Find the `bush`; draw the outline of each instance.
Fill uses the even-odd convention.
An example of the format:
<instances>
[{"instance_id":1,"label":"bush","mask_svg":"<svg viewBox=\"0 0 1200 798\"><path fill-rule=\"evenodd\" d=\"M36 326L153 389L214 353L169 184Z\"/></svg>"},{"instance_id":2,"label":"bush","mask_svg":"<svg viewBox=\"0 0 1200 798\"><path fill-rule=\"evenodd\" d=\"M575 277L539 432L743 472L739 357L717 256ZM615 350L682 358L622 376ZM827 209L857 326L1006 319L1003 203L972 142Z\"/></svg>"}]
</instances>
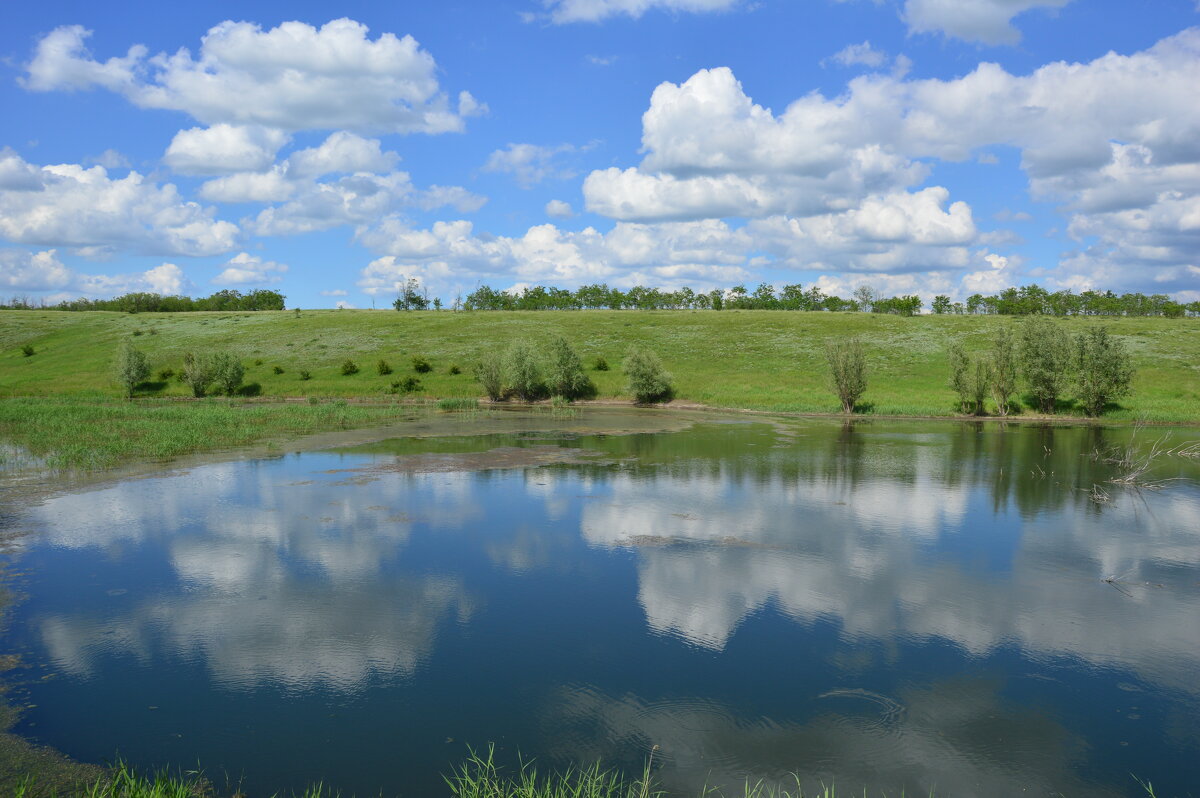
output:
<instances>
[{"instance_id":1,"label":"bush","mask_svg":"<svg viewBox=\"0 0 1200 798\"><path fill-rule=\"evenodd\" d=\"M143 330L139 329L135 329L131 332L134 337L143 335Z\"/></svg>"},{"instance_id":2,"label":"bush","mask_svg":"<svg viewBox=\"0 0 1200 798\"><path fill-rule=\"evenodd\" d=\"M150 368L145 354L125 341L119 346L114 366L114 372L117 380L124 390L127 398L132 398L136 386L147 379L150 373Z\"/></svg>"},{"instance_id":3,"label":"bush","mask_svg":"<svg viewBox=\"0 0 1200 798\"><path fill-rule=\"evenodd\" d=\"M182 381L189 386L194 397L199 398L205 396L209 385L214 377L214 365L212 357L206 354L196 355L189 352L183 356L183 368L181 374Z\"/></svg>"},{"instance_id":4,"label":"bush","mask_svg":"<svg viewBox=\"0 0 1200 798\"><path fill-rule=\"evenodd\" d=\"M412 359L413 370L417 373L427 373L432 370L432 366L426 358L419 356L414 356Z\"/></svg>"},{"instance_id":5,"label":"bush","mask_svg":"<svg viewBox=\"0 0 1200 798\"><path fill-rule=\"evenodd\" d=\"M502 400L503 396L504 371L502 358L495 352L490 352L485 354L473 369L474 377L482 386L490 401L496 402Z\"/></svg>"},{"instance_id":6,"label":"bush","mask_svg":"<svg viewBox=\"0 0 1200 798\"><path fill-rule=\"evenodd\" d=\"M344 376L348 376L357 373L359 370L357 366L353 360L347 358L343 363L339 372Z\"/></svg>"},{"instance_id":7,"label":"bush","mask_svg":"<svg viewBox=\"0 0 1200 798\"><path fill-rule=\"evenodd\" d=\"M157 374L157 379L162 382L167 381L177 373L171 368L166 368L160 370Z\"/></svg>"},{"instance_id":8,"label":"bush","mask_svg":"<svg viewBox=\"0 0 1200 798\"><path fill-rule=\"evenodd\" d=\"M852 413L858 401L865 392L867 384L865 359L859 338L852 338L844 341L829 341L826 345L826 355L830 370L831 387L837 395L845 413Z\"/></svg>"},{"instance_id":9,"label":"bush","mask_svg":"<svg viewBox=\"0 0 1200 798\"><path fill-rule=\"evenodd\" d=\"M637 403L644 404L670 400L672 394L671 375L667 373L657 355L648 349L632 346L625 355L622 369L628 380L627 390L634 396Z\"/></svg>"},{"instance_id":10,"label":"bush","mask_svg":"<svg viewBox=\"0 0 1200 798\"><path fill-rule=\"evenodd\" d=\"M548 384L551 394L569 400L583 396L591 386L585 373L579 356L564 338L556 337L550 345Z\"/></svg>"},{"instance_id":11,"label":"bush","mask_svg":"<svg viewBox=\"0 0 1200 798\"><path fill-rule=\"evenodd\" d=\"M1053 321L1041 316L1031 316L1022 322L1019 335L1019 361L1023 378L1040 412L1051 414L1055 412L1058 399L1065 390L1069 378L1072 350L1070 339L1065 331Z\"/></svg>"},{"instance_id":12,"label":"bush","mask_svg":"<svg viewBox=\"0 0 1200 798\"><path fill-rule=\"evenodd\" d=\"M307 381L311 379L311 373L306 370L301 370L298 372L300 381Z\"/></svg>"},{"instance_id":13,"label":"bush","mask_svg":"<svg viewBox=\"0 0 1200 798\"><path fill-rule=\"evenodd\" d=\"M244 374L244 367L238 358L226 352L219 352L212 357L212 381L218 390L228 396L234 396L242 385Z\"/></svg>"},{"instance_id":14,"label":"bush","mask_svg":"<svg viewBox=\"0 0 1200 798\"><path fill-rule=\"evenodd\" d=\"M29 344L24 344L21 348L22 353L24 357L30 357L35 354L35 350L33 346Z\"/></svg>"},{"instance_id":15,"label":"bush","mask_svg":"<svg viewBox=\"0 0 1200 798\"><path fill-rule=\"evenodd\" d=\"M991 353L991 390L992 396L997 405L997 412L1002 416L1007 416L1012 406L1011 398L1016 393L1017 362L1015 341L1010 327L1004 326L997 329L993 341Z\"/></svg>"},{"instance_id":16,"label":"bush","mask_svg":"<svg viewBox=\"0 0 1200 798\"><path fill-rule=\"evenodd\" d=\"M984 401L991 386L992 378L990 366L984 358L970 358L965 352L960 343L956 341L951 344L948 351L948 357L950 368L950 385L959 395L961 412L984 415Z\"/></svg>"},{"instance_id":17,"label":"bush","mask_svg":"<svg viewBox=\"0 0 1200 798\"><path fill-rule=\"evenodd\" d=\"M284 369L278 365L274 365L272 370L274 374L279 375L285 373Z\"/></svg>"},{"instance_id":18,"label":"bush","mask_svg":"<svg viewBox=\"0 0 1200 798\"><path fill-rule=\"evenodd\" d=\"M421 382L417 377L409 376L401 380L391 382L391 388L394 393L410 393L418 391L423 387Z\"/></svg>"},{"instance_id":19,"label":"bush","mask_svg":"<svg viewBox=\"0 0 1200 798\"><path fill-rule=\"evenodd\" d=\"M1100 416L1109 402L1129 393L1133 372L1130 355L1121 340L1110 336L1106 327L1094 326L1076 336L1074 350L1078 399L1087 416Z\"/></svg>"},{"instance_id":20,"label":"bush","mask_svg":"<svg viewBox=\"0 0 1200 798\"><path fill-rule=\"evenodd\" d=\"M609 365L606 359L601 356L597 356L593 363L593 370L598 371L609 371Z\"/></svg>"},{"instance_id":21,"label":"bush","mask_svg":"<svg viewBox=\"0 0 1200 798\"><path fill-rule=\"evenodd\" d=\"M254 363L255 366L259 366L263 365L264 360L260 359L256 359L255 358Z\"/></svg>"},{"instance_id":22,"label":"bush","mask_svg":"<svg viewBox=\"0 0 1200 798\"><path fill-rule=\"evenodd\" d=\"M462 369L456 364L449 367L448 372L451 375L458 375L462 373Z\"/></svg>"},{"instance_id":23,"label":"bush","mask_svg":"<svg viewBox=\"0 0 1200 798\"><path fill-rule=\"evenodd\" d=\"M505 355L504 370L507 385L511 392L524 401L531 401L537 398L542 390L542 383L540 369L532 347L524 340L517 340L510 347Z\"/></svg>"},{"instance_id":24,"label":"bush","mask_svg":"<svg viewBox=\"0 0 1200 798\"><path fill-rule=\"evenodd\" d=\"M386 360L380 359L377 364L377 373L382 376L392 374L392 369Z\"/></svg>"}]
</instances>

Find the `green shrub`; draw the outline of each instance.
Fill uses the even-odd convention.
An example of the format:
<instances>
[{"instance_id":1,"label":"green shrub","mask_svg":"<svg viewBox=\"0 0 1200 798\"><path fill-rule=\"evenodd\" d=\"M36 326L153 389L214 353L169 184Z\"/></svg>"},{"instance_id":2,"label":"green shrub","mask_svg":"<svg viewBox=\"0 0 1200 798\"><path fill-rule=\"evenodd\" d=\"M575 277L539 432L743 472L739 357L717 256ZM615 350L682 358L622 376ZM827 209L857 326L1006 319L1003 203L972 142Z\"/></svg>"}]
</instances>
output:
<instances>
[{"instance_id":1,"label":"green shrub","mask_svg":"<svg viewBox=\"0 0 1200 798\"><path fill-rule=\"evenodd\" d=\"M29 344L24 344L21 348L22 353L24 357L29 357L33 356L36 352L33 346Z\"/></svg>"},{"instance_id":2,"label":"green shrub","mask_svg":"<svg viewBox=\"0 0 1200 798\"><path fill-rule=\"evenodd\" d=\"M422 390L423 386L419 378L408 376L401 380L391 382L391 388L393 393L401 393L406 394Z\"/></svg>"},{"instance_id":3,"label":"green shrub","mask_svg":"<svg viewBox=\"0 0 1200 798\"><path fill-rule=\"evenodd\" d=\"M482 386L490 401L496 402L502 400L504 392L504 370L503 361L499 353L492 351L484 354L480 361L473 368L474 377Z\"/></svg>"},{"instance_id":4,"label":"green shrub","mask_svg":"<svg viewBox=\"0 0 1200 798\"><path fill-rule=\"evenodd\" d=\"M255 358L254 363L255 366L259 366L263 365L264 360L260 359L256 359Z\"/></svg>"},{"instance_id":5,"label":"green shrub","mask_svg":"<svg viewBox=\"0 0 1200 798\"><path fill-rule=\"evenodd\" d=\"M606 359L602 356L598 356L594 359L593 366L593 370L598 371L608 371L610 367Z\"/></svg>"},{"instance_id":6,"label":"green shrub","mask_svg":"<svg viewBox=\"0 0 1200 798\"><path fill-rule=\"evenodd\" d=\"M218 352L212 358L212 382L220 392L228 396L234 396L242 385L244 374L244 367L240 359L227 352Z\"/></svg>"},{"instance_id":7,"label":"green shrub","mask_svg":"<svg viewBox=\"0 0 1200 798\"><path fill-rule=\"evenodd\" d=\"M451 375L459 375L462 373L462 369L456 364L449 366L448 373Z\"/></svg>"},{"instance_id":8,"label":"green shrub","mask_svg":"<svg viewBox=\"0 0 1200 798\"><path fill-rule=\"evenodd\" d=\"M272 370L275 375L280 375L286 372L281 366L275 365Z\"/></svg>"},{"instance_id":9,"label":"green shrub","mask_svg":"<svg viewBox=\"0 0 1200 798\"><path fill-rule=\"evenodd\" d=\"M413 370L417 373L427 373L432 370L432 366L427 359L421 356L414 356L412 359Z\"/></svg>"},{"instance_id":10,"label":"green shrub","mask_svg":"<svg viewBox=\"0 0 1200 798\"><path fill-rule=\"evenodd\" d=\"M532 347L524 340L517 340L509 348L505 355L504 370L507 385L511 392L523 401L532 401L538 397L542 390L541 371Z\"/></svg>"},{"instance_id":11,"label":"green shrub","mask_svg":"<svg viewBox=\"0 0 1200 798\"><path fill-rule=\"evenodd\" d=\"M184 354L181 376L182 381L189 386L194 397L199 398L205 396L210 383L214 380L215 366L212 356L207 354L196 355L189 352Z\"/></svg>"},{"instance_id":12,"label":"green shrub","mask_svg":"<svg viewBox=\"0 0 1200 798\"><path fill-rule=\"evenodd\" d=\"M136 349L128 342L123 342L118 348L116 359L114 365L114 373L117 380L124 390L127 398L132 398L136 386L147 379L150 373L150 368L145 353Z\"/></svg>"},{"instance_id":13,"label":"green shrub","mask_svg":"<svg viewBox=\"0 0 1200 798\"><path fill-rule=\"evenodd\" d=\"M997 405L997 412L1002 416L1007 416L1012 406L1012 397L1016 391L1017 367L1016 344L1010 327L1006 325L997 329L992 342L990 375L992 396Z\"/></svg>"},{"instance_id":14,"label":"green shrub","mask_svg":"<svg viewBox=\"0 0 1200 798\"><path fill-rule=\"evenodd\" d=\"M348 376L357 373L359 370L357 366L353 360L347 359L342 363L340 371L343 376Z\"/></svg>"},{"instance_id":15,"label":"green shrub","mask_svg":"<svg viewBox=\"0 0 1200 798\"><path fill-rule=\"evenodd\" d=\"M311 373L306 370L300 370L298 373L300 381L307 381L311 379Z\"/></svg>"},{"instance_id":16,"label":"green shrub","mask_svg":"<svg viewBox=\"0 0 1200 798\"><path fill-rule=\"evenodd\" d=\"M569 400L583 396L591 386L585 373L579 356L564 338L558 336L550 343L549 370L547 381L551 394Z\"/></svg>"},{"instance_id":17,"label":"green shrub","mask_svg":"<svg viewBox=\"0 0 1200 798\"><path fill-rule=\"evenodd\" d=\"M950 368L950 386L958 393L960 400L960 408L963 413L985 414L984 402L992 383L991 367L983 357L971 358L966 354L960 343L956 341L951 344L948 351L948 357Z\"/></svg>"},{"instance_id":18,"label":"green shrub","mask_svg":"<svg viewBox=\"0 0 1200 798\"><path fill-rule=\"evenodd\" d=\"M831 387L837 396L845 413L852 413L858 401L865 392L867 384L865 359L860 340L857 337L839 341L827 341L826 346L826 356L830 371Z\"/></svg>"},{"instance_id":19,"label":"green shrub","mask_svg":"<svg viewBox=\"0 0 1200 798\"><path fill-rule=\"evenodd\" d=\"M1075 336L1075 363L1078 400L1087 416L1100 416L1108 403L1129 393L1133 374L1131 358L1122 341L1109 335L1107 327L1094 326Z\"/></svg>"},{"instance_id":20,"label":"green shrub","mask_svg":"<svg viewBox=\"0 0 1200 798\"><path fill-rule=\"evenodd\" d=\"M133 336L139 336L143 335L143 330L139 329L135 329L131 332Z\"/></svg>"},{"instance_id":21,"label":"green shrub","mask_svg":"<svg viewBox=\"0 0 1200 798\"><path fill-rule=\"evenodd\" d=\"M392 369L386 360L380 359L377 364L377 371L379 375L384 376L392 373Z\"/></svg>"},{"instance_id":22,"label":"green shrub","mask_svg":"<svg viewBox=\"0 0 1200 798\"><path fill-rule=\"evenodd\" d=\"M648 349L632 346L625 355L622 370L628 380L627 390L634 396L637 403L644 404L670 400L672 393L671 376L665 370L658 356Z\"/></svg>"},{"instance_id":23,"label":"green shrub","mask_svg":"<svg viewBox=\"0 0 1200 798\"><path fill-rule=\"evenodd\" d=\"M177 373L171 368L166 368L160 370L157 374L157 379L162 382L167 381Z\"/></svg>"},{"instance_id":24,"label":"green shrub","mask_svg":"<svg viewBox=\"0 0 1200 798\"><path fill-rule=\"evenodd\" d=\"M1040 412L1051 414L1055 412L1057 401L1067 387L1071 368L1072 348L1069 336L1058 324L1048 318L1040 316L1030 316L1022 322L1019 334L1019 360L1022 376Z\"/></svg>"}]
</instances>

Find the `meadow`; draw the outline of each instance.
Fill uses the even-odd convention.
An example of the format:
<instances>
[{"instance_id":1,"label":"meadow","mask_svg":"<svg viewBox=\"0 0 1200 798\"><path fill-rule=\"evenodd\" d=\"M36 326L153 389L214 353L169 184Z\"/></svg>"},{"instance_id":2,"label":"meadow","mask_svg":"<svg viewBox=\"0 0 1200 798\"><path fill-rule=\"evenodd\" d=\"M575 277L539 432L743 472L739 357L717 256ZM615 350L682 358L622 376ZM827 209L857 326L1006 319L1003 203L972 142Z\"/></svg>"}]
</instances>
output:
<instances>
[{"instance_id":1,"label":"meadow","mask_svg":"<svg viewBox=\"0 0 1200 798\"><path fill-rule=\"evenodd\" d=\"M620 367L624 352L633 343L656 351L673 377L676 403L722 408L808 414L839 413L838 401L828 386L825 342L855 336L864 342L869 386L857 411L866 415L952 417L959 413L958 399L948 385L947 347L957 339L969 353L986 351L996 327L1021 323L1014 317L770 311L561 311L497 312L309 310L297 311L153 313L0 311L0 434L40 455L57 456L73 437L76 449L88 448L89 426L109 426L106 436L133 438L130 444L99 443L92 454L79 450L58 464L97 467L130 457L167 456L199 448L245 443L260 435L314 430L326 423L360 427L389 416L388 403L483 396L471 367L482 356L523 338L540 347L561 334L580 353L600 401L630 401ZM1067 318L1055 320L1072 332L1102 323L1130 349L1135 370L1132 394L1107 410L1106 421L1200 424L1200 318ZM185 385L162 371L181 371L185 352L229 351L241 359L252 400L179 401L191 396ZM153 376L125 403L111 367L120 342L129 341L148 356ZM336 412L301 401L266 409L269 399L351 400ZM1082 416L1067 396L1059 416ZM414 371L414 357L428 361L429 371ZM1016 416L1034 417L1028 399ZM607 372L593 369L597 357L609 363ZM357 366L357 373L342 374L347 359ZM246 404L241 415L229 416L231 405ZM392 373L377 373L380 360L386 361Z\"/></svg>"}]
</instances>

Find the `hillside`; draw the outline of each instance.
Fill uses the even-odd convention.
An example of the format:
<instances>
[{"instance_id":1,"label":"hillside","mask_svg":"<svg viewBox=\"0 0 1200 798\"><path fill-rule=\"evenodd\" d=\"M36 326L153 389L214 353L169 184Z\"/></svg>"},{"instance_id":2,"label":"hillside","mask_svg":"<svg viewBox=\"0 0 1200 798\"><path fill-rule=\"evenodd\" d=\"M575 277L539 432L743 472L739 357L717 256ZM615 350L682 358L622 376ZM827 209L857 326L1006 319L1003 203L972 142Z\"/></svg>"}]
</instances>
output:
<instances>
[{"instance_id":1,"label":"hillside","mask_svg":"<svg viewBox=\"0 0 1200 798\"><path fill-rule=\"evenodd\" d=\"M181 368L184 352L218 348L236 353L247 366L245 382L258 384L264 397L332 397L391 400L390 384L411 375L422 381L415 395L435 398L482 395L470 372L480 353L524 336L536 344L561 334L575 346L589 367L598 355L609 361L610 371L589 371L601 399L624 399L620 360L629 343L641 343L656 350L674 377L678 400L719 407L795 412L837 412L837 403L827 387L824 348L827 339L857 335L864 341L869 363L869 386L864 399L866 412L889 415L954 415L956 398L947 386L946 345L958 337L970 352L987 348L990 333L999 325L1019 324L1019 318L987 316L921 316L909 318L879 314L742 311L409 312L350 310L145 314L100 312L0 311L0 397L120 395L110 374L117 343L127 338L148 355L153 371ZM1200 320L1151 318L1060 319L1069 330L1102 323L1124 339L1135 357L1134 394L1109 414L1113 419L1200 422ZM140 396L187 396L185 385L171 379L152 383ZM415 376L411 360L415 355L429 359L433 371ZM355 360L360 372L344 377L339 368L346 359ZM380 377L375 366L386 359L395 373ZM22 345L33 345L34 356L22 356ZM300 379L301 369L312 373L309 380Z\"/></svg>"}]
</instances>

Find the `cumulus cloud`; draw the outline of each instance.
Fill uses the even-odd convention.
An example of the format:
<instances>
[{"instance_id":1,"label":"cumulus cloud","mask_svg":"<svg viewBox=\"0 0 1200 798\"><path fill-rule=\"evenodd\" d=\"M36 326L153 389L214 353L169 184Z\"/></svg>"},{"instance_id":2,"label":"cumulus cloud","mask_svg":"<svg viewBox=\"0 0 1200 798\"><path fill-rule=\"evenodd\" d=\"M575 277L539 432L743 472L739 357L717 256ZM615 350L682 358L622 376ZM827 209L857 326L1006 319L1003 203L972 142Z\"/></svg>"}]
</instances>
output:
<instances>
[{"instance_id":1,"label":"cumulus cloud","mask_svg":"<svg viewBox=\"0 0 1200 798\"><path fill-rule=\"evenodd\" d=\"M573 217L574 211L569 203L561 200L554 199L546 203L545 212L549 217L563 219Z\"/></svg>"},{"instance_id":2,"label":"cumulus cloud","mask_svg":"<svg viewBox=\"0 0 1200 798\"><path fill-rule=\"evenodd\" d=\"M231 285L266 284L277 283L282 280L282 275L288 271L288 265L265 260L242 251L228 262L225 269L210 281L215 284Z\"/></svg>"},{"instance_id":3,"label":"cumulus cloud","mask_svg":"<svg viewBox=\"0 0 1200 798\"><path fill-rule=\"evenodd\" d=\"M260 170L271 165L279 148L285 144L289 137L284 131L253 125L244 126L221 123L208 128L194 128L179 131L169 145L163 158L165 164L178 173L190 175L215 175L236 172Z\"/></svg>"},{"instance_id":4,"label":"cumulus cloud","mask_svg":"<svg viewBox=\"0 0 1200 798\"><path fill-rule=\"evenodd\" d=\"M363 225L373 223L403 204L412 196L414 190L408 174L402 171L382 175L362 174L347 175L328 182L304 184L296 190L293 198L284 204L265 209L250 223L250 228L259 235L293 235L329 229L344 225Z\"/></svg>"},{"instance_id":5,"label":"cumulus cloud","mask_svg":"<svg viewBox=\"0 0 1200 798\"><path fill-rule=\"evenodd\" d=\"M95 275L76 272L61 262L55 249L36 252L16 249L2 249L0 253L0 286L9 291L28 292L53 292L99 296L109 296L136 291L144 291L165 294L186 294L192 287L179 266L168 262L139 273L108 275Z\"/></svg>"},{"instance_id":6,"label":"cumulus cloud","mask_svg":"<svg viewBox=\"0 0 1200 798\"><path fill-rule=\"evenodd\" d=\"M367 139L346 131L338 131L330 135L319 147L301 150L292 154L287 161L287 170L289 177L308 178L334 173L377 172L390 171L400 159L396 153L383 151L379 139Z\"/></svg>"},{"instance_id":7,"label":"cumulus cloud","mask_svg":"<svg viewBox=\"0 0 1200 798\"><path fill-rule=\"evenodd\" d=\"M649 10L698 13L726 11L739 6L742 0L543 0L543 6L547 9L549 18L555 24L579 22L597 22L614 16L623 15L637 19ZM530 15L528 19L535 19L539 15Z\"/></svg>"},{"instance_id":8,"label":"cumulus cloud","mask_svg":"<svg viewBox=\"0 0 1200 798\"><path fill-rule=\"evenodd\" d=\"M568 144L553 146L542 146L525 143L510 143L506 148L493 151L483 167L483 171L512 174L521 188L528 188L547 179L566 179L574 176L574 172L555 161L557 157L563 154L575 151L575 146Z\"/></svg>"},{"instance_id":9,"label":"cumulus cloud","mask_svg":"<svg viewBox=\"0 0 1200 798\"><path fill-rule=\"evenodd\" d=\"M469 213L477 211L487 203L488 198L474 193L460 186L447 186L433 185L419 193L417 204L422 210L432 210L449 206L460 213Z\"/></svg>"},{"instance_id":10,"label":"cumulus cloud","mask_svg":"<svg viewBox=\"0 0 1200 798\"><path fill-rule=\"evenodd\" d=\"M1031 9L1056 9L1067 5L1071 0L907 0L904 10L904 17L911 32L936 32L952 37L994 45L1003 44L1014 44L1020 41L1020 32L1011 24L1014 17Z\"/></svg>"},{"instance_id":11,"label":"cumulus cloud","mask_svg":"<svg viewBox=\"0 0 1200 798\"><path fill-rule=\"evenodd\" d=\"M411 37L385 33L372 40L365 25L343 17L318 28L295 20L265 31L254 23L225 21L208 30L196 56L186 49L149 57L146 46L133 45L124 56L98 61L86 50L85 41L91 32L79 25L61 26L39 40L22 82L29 90L41 91L104 88L120 94L139 107L183 111L205 124L258 125L282 130L337 129L399 133L439 133L463 130L463 119L484 109L468 92L459 93L456 113L438 84L436 61Z\"/></svg>"},{"instance_id":12,"label":"cumulus cloud","mask_svg":"<svg viewBox=\"0 0 1200 798\"><path fill-rule=\"evenodd\" d=\"M212 255L232 250L239 232L235 224L215 219L213 210L183 199L173 184L154 184L134 170L121 179L111 179L103 166L84 167L77 164L34 166L9 151L0 153L0 235L12 243L51 246L123 248L151 254Z\"/></svg>"}]
</instances>

